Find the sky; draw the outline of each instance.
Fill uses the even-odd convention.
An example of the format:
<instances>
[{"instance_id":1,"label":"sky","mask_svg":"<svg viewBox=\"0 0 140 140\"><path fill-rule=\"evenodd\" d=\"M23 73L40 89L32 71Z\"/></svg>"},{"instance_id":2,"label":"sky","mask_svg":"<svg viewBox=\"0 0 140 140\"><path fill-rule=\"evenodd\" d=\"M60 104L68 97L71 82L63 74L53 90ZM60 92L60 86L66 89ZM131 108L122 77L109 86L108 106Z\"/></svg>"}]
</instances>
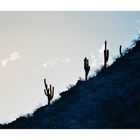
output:
<instances>
[{"instance_id":1,"label":"sky","mask_svg":"<svg viewBox=\"0 0 140 140\"><path fill-rule=\"evenodd\" d=\"M90 75L93 75L96 69L103 65L103 55L104 41L107 40L108 47L110 51L109 64L111 64L118 55L119 57L119 46L122 45L123 51L130 46L132 41L139 32L140 26L140 12L68 12L1 12L0 13L0 123L9 122L22 115L33 112L35 108L37 108L43 105L47 104L47 98L44 93L44 86L43 79L46 78L48 84L52 84L55 89L55 95L54 100L59 97L59 93L68 89L69 86L75 84L79 78L79 77L84 78L84 72L83 63L84 57L87 57L91 66Z\"/></svg>"}]
</instances>

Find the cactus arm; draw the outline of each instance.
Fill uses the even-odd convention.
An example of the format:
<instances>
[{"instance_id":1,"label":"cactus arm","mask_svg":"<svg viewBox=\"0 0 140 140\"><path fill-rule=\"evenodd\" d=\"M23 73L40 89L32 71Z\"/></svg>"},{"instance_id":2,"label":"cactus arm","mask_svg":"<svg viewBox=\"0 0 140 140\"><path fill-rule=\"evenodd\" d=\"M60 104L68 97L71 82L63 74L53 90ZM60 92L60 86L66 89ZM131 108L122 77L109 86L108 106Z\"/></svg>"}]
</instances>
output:
<instances>
[{"instance_id":1,"label":"cactus arm","mask_svg":"<svg viewBox=\"0 0 140 140\"><path fill-rule=\"evenodd\" d=\"M53 88L50 84L50 94L51 100L53 98L54 92L54 86Z\"/></svg>"},{"instance_id":2,"label":"cactus arm","mask_svg":"<svg viewBox=\"0 0 140 140\"><path fill-rule=\"evenodd\" d=\"M46 84L46 79L44 79L44 83L46 90L48 89L47 82Z\"/></svg>"},{"instance_id":3,"label":"cactus arm","mask_svg":"<svg viewBox=\"0 0 140 140\"><path fill-rule=\"evenodd\" d=\"M123 56L122 53L122 46L120 44L119 51L121 56Z\"/></svg>"},{"instance_id":4,"label":"cactus arm","mask_svg":"<svg viewBox=\"0 0 140 140\"><path fill-rule=\"evenodd\" d=\"M47 97L48 95L45 89L44 88L44 92Z\"/></svg>"},{"instance_id":5,"label":"cactus arm","mask_svg":"<svg viewBox=\"0 0 140 140\"><path fill-rule=\"evenodd\" d=\"M108 48L107 53L106 58L107 56L106 61L107 62L109 58L109 49Z\"/></svg>"},{"instance_id":6,"label":"cactus arm","mask_svg":"<svg viewBox=\"0 0 140 140\"><path fill-rule=\"evenodd\" d=\"M52 87L51 83L50 86L50 92L51 94Z\"/></svg>"},{"instance_id":7,"label":"cactus arm","mask_svg":"<svg viewBox=\"0 0 140 140\"><path fill-rule=\"evenodd\" d=\"M90 70L90 66L88 66L88 73Z\"/></svg>"},{"instance_id":8,"label":"cactus arm","mask_svg":"<svg viewBox=\"0 0 140 140\"><path fill-rule=\"evenodd\" d=\"M50 90L50 100L53 98L54 94L54 87L51 87Z\"/></svg>"}]
</instances>

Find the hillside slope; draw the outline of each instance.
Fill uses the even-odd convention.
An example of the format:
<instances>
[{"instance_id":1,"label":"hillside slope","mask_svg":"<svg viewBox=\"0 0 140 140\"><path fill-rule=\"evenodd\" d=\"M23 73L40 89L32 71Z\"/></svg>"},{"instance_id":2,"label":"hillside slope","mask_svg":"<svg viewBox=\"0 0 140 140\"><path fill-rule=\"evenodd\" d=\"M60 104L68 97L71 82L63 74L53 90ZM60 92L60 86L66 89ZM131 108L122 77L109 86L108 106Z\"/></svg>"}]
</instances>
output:
<instances>
[{"instance_id":1,"label":"hillside slope","mask_svg":"<svg viewBox=\"0 0 140 140\"><path fill-rule=\"evenodd\" d=\"M36 111L34 113L32 116L18 118L17 120L7 125L0 126L2 128L140 128L140 68L140 41L138 41L135 47L131 50L124 56L120 58L116 59L116 61L109 67L106 70L102 69L97 75L86 82L82 81L78 81L76 85L69 90L65 92L61 93L61 98L57 100L49 107L46 106L42 107Z\"/></svg>"}]
</instances>

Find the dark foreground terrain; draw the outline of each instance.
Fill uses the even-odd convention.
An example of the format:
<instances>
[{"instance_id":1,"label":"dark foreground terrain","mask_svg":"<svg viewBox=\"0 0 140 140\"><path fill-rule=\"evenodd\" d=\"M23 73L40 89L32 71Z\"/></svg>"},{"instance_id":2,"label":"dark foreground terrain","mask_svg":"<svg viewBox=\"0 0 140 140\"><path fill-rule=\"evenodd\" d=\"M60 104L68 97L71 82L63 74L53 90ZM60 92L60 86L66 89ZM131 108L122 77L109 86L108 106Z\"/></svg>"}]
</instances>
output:
<instances>
[{"instance_id":1,"label":"dark foreground terrain","mask_svg":"<svg viewBox=\"0 0 140 140\"><path fill-rule=\"evenodd\" d=\"M76 85L69 89L68 91L61 93L61 98L52 103L50 107L46 106L40 108L33 113L32 116L21 117L9 124L1 125L0 128L140 128L140 41L138 41L133 49L128 50L128 51L123 57L117 58L115 62L105 70L106 69L101 69L95 77L91 78L86 82L79 80Z\"/></svg>"}]
</instances>

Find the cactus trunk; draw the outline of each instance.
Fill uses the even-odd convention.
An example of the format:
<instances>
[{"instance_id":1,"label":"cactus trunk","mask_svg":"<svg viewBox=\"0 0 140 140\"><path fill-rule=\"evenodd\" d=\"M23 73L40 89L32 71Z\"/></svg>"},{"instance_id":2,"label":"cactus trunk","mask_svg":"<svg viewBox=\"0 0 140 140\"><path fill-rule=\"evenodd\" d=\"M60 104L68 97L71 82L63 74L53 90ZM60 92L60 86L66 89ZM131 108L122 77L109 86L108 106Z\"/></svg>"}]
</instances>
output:
<instances>
[{"instance_id":1,"label":"cactus trunk","mask_svg":"<svg viewBox=\"0 0 140 140\"><path fill-rule=\"evenodd\" d=\"M85 70L85 81L87 81L87 72Z\"/></svg>"},{"instance_id":2,"label":"cactus trunk","mask_svg":"<svg viewBox=\"0 0 140 140\"><path fill-rule=\"evenodd\" d=\"M50 106L50 100L48 100L48 106Z\"/></svg>"},{"instance_id":3,"label":"cactus trunk","mask_svg":"<svg viewBox=\"0 0 140 140\"><path fill-rule=\"evenodd\" d=\"M87 81L89 72L90 71L89 60L85 57L84 61L84 65L85 75L85 81Z\"/></svg>"},{"instance_id":4,"label":"cactus trunk","mask_svg":"<svg viewBox=\"0 0 140 140\"><path fill-rule=\"evenodd\" d=\"M107 41L105 41L105 45L104 56L104 68L108 67L107 66L107 64L109 57L109 49L107 49Z\"/></svg>"}]
</instances>

